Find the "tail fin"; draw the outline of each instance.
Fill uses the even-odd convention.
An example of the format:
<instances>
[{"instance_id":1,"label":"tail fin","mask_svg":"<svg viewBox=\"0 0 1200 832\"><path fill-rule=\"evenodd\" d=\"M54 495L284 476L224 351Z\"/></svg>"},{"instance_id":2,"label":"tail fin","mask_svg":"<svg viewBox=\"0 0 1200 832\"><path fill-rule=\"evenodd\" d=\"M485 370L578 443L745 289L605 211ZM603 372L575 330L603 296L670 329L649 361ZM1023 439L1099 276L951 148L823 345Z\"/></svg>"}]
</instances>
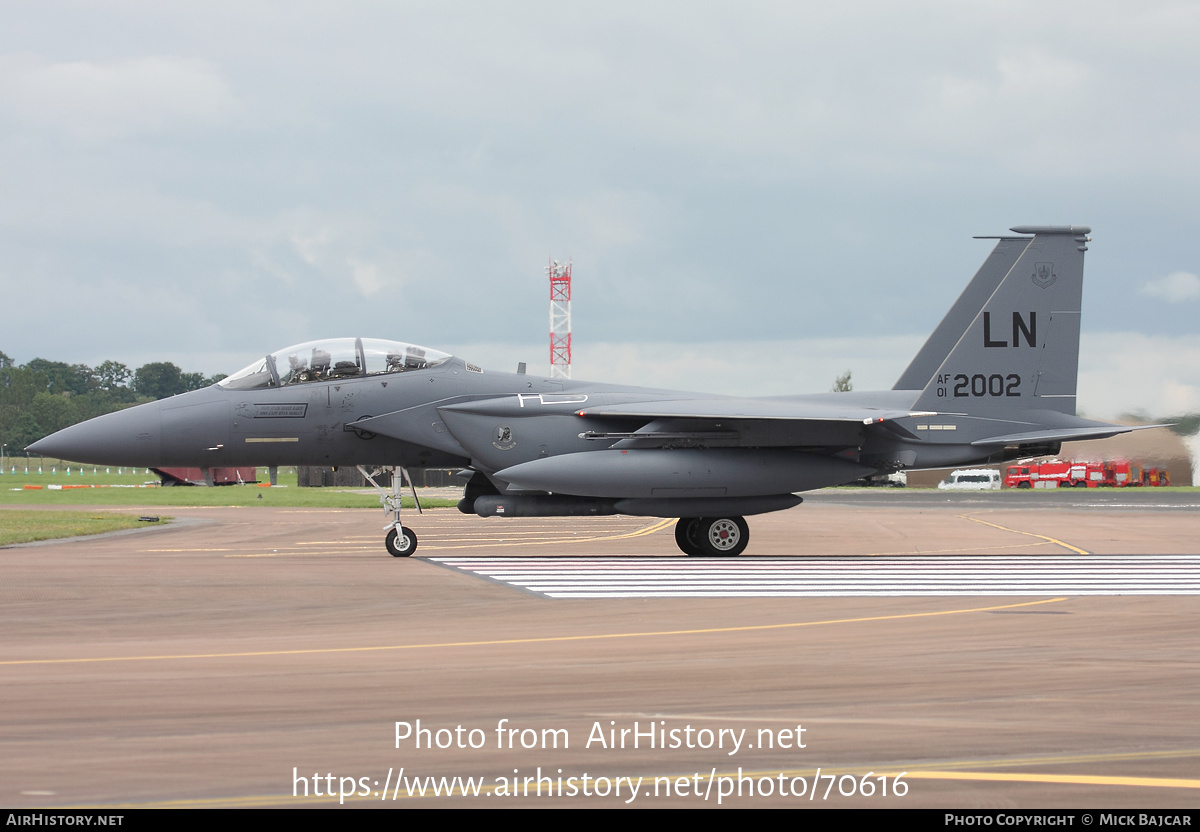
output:
<instances>
[{"instance_id":1,"label":"tail fin","mask_svg":"<svg viewBox=\"0 0 1200 832\"><path fill-rule=\"evenodd\" d=\"M1074 416L1077 378L1084 251L1090 229L1082 226L1018 226L1010 230L1034 237L1002 238L999 244L900 380L920 384L919 376L941 357L935 372L924 379L924 389L914 409L1001 416L1021 410L1049 410ZM1015 260L985 299L990 283L1015 253ZM956 334L956 342L946 351Z\"/></svg>"}]
</instances>

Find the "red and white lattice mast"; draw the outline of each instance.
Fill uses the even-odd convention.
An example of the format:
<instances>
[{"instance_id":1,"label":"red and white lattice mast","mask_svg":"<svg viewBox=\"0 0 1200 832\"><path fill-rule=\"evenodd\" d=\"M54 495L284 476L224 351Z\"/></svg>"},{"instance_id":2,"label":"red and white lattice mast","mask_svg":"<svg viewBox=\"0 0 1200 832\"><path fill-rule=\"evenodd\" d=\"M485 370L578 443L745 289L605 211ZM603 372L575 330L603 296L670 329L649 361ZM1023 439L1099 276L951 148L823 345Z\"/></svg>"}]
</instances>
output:
<instances>
[{"instance_id":1,"label":"red and white lattice mast","mask_svg":"<svg viewBox=\"0 0 1200 832\"><path fill-rule=\"evenodd\" d=\"M550 282L550 308L549 312L550 332L550 377L555 378L571 378L571 277L572 265L571 261L564 265L552 259L547 269Z\"/></svg>"}]
</instances>

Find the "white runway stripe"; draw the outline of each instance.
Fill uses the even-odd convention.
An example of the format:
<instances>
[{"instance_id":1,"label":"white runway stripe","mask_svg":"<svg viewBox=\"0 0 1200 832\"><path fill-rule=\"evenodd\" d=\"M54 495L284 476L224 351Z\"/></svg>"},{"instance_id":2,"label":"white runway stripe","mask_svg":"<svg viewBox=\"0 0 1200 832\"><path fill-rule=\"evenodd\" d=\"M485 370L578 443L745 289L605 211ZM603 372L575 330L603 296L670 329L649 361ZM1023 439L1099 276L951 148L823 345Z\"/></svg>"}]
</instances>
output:
<instances>
[{"instance_id":1,"label":"white runway stripe","mask_svg":"<svg viewBox=\"0 0 1200 832\"><path fill-rule=\"evenodd\" d=\"M618 558L434 558L429 561L552 598L934 596L1151 595L1200 595L1200 556L1061 556L904 557L900 558L752 558L714 559L630 557Z\"/></svg>"}]
</instances>

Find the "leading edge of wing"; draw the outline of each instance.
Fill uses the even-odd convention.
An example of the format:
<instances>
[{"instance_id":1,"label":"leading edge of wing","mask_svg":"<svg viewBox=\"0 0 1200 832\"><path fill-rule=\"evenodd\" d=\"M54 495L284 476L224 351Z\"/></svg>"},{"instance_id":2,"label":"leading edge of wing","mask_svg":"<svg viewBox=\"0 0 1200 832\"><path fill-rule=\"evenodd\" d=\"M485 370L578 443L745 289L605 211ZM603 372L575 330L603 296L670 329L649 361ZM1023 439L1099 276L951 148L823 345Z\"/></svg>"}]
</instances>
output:
<instances>
[{"instance_id":1,"label":"leading edge of wing","mask_svg":"<svg viewBox=\"0 0 1200 832\"><path fill-rule=\"evenodd\" d=\"M596 406L577 411L580 416L600 418L637 418L734 419L855 422L869 424L916 416L936 415L931 412L889 408L876 408L861 405L819 402L791 402L756 399L687 399L652 402L634 402Z\"/></svg>"}]
</instances>

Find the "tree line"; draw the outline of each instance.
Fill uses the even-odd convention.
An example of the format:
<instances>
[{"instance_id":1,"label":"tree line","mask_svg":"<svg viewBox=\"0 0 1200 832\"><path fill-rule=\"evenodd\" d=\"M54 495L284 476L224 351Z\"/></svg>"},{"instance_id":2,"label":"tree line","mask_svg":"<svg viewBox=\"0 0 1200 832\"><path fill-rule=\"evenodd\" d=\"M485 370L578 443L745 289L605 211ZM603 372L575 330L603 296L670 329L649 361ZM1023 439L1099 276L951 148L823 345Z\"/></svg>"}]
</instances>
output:
<instances>
[{"instance_id":1,"label":"tree line","mask_svg":"<svg viewBox=\"0 0 1200 832\"><path fill-rule=\"evenodd\" d=\"M8 355L0 350L0 441L6 445L6 455L20 454L26 446L54 432L79 422L136 404L147 402L206 387L224 378L224 374L208 377L200 373L186 373L171 362L152 362L133 370L120 362L106 361L93 368L83 364L69 364L38 358L17 366Z\"/></svg>"}]
</instances>

